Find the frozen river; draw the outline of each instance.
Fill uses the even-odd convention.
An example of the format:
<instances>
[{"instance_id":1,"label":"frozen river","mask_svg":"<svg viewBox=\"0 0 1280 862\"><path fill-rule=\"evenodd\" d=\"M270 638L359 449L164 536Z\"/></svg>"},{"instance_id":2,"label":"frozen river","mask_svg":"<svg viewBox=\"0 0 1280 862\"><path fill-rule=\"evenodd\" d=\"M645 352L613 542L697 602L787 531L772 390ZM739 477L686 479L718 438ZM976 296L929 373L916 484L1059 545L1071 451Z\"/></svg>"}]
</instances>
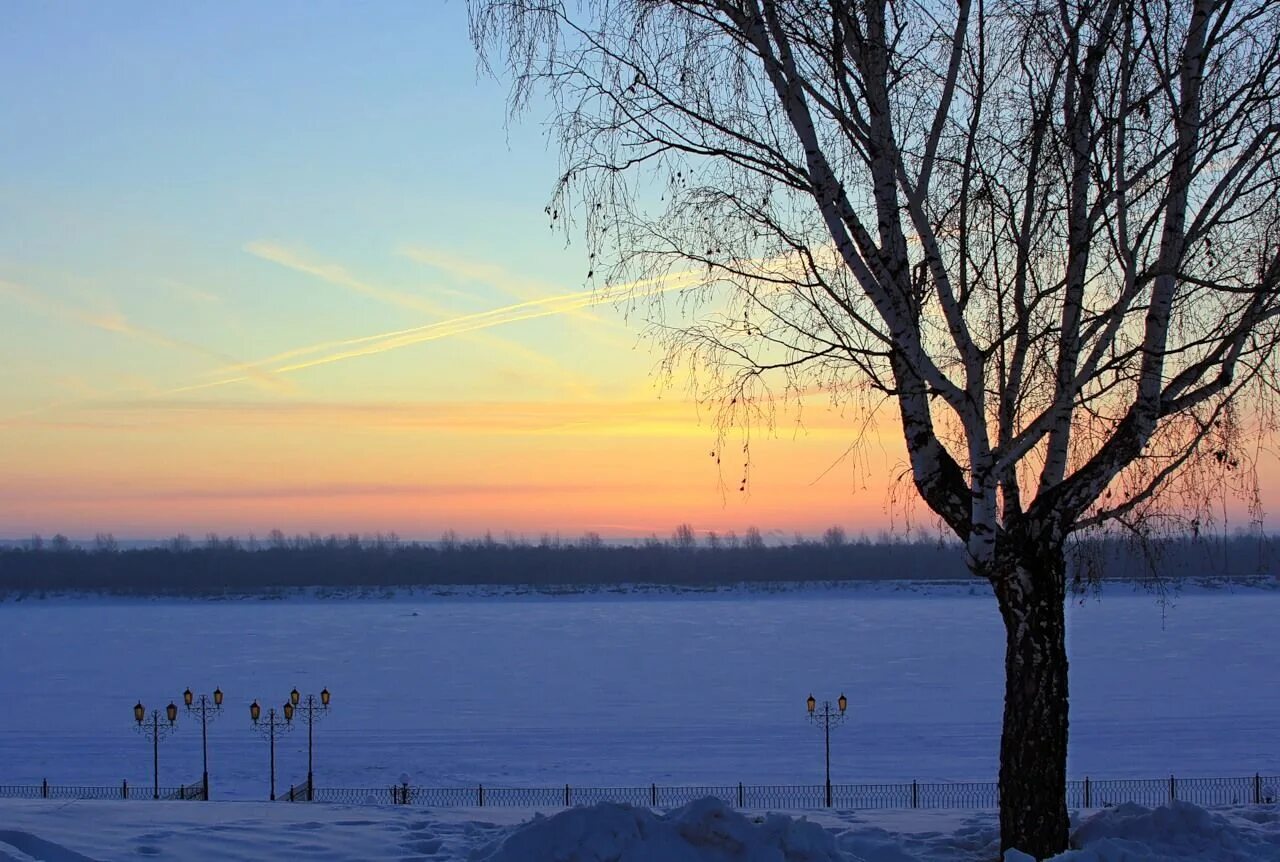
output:
<instances>
[{"instance_id":1,"label":"frozen river","mask_svg":"<svg viewBox=\"0 0 1280 862\"><path fill-rule=\"evenodd\" d=\"M0 783L150 784L151 746L133 730L132 704L162 707L186 689L226 692L225 712L210 725L210 769L217 797L265 795L267 742L250 730L249 701L280 705L290 689L333 691L332 713L316 726L317 785L385 787L405 774L417 785L622 785L724 783L815 783L822 780L822 734L805 721L804 698L850 697L849 720L832 733L832 771L836 782L993 779L997 770L1003 650L999 617L990 595L815 591L775 595L743 592L701 596L454 597L386 600L36 601L0 603ZM1149 595L1118 587L1069 608L1072 689L1070 771L1073 777L1215 776L1280 773L1279 592L1193 593L1163 608ZM199 722L182 714L176 733L161 744L161 784L199 779ZM304 778L306 734L302 726L277 741L279 785Z\"/></svg>"}]
</instances>

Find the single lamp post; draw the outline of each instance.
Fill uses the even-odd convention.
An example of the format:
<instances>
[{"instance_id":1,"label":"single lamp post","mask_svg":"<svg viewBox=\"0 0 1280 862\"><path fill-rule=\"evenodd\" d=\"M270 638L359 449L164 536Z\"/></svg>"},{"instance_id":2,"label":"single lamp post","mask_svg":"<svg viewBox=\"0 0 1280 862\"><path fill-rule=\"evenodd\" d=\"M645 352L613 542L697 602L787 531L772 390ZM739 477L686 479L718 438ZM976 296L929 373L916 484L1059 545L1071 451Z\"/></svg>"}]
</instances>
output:
<instances>
[{"instance_id":1,"label":"single lamp post","mask_svg":"<svg viewBox=\"0 0 1280 862\"><path fill-rule=\"evenodd\" d=\"M183 694L183 700L187 713L200 716L202 732L202 781L204 800L208 801L210 789L209 782L207 746L207 724L210 719L220 714L224 696L220 688L215 688L211 697L201 693L197 698L188 687Z\"/></svg>"},{"instance_id":2,"label":"single lamp post","mask_svg":"<svg viewBox=\"0 0 1280 862\"><path fill-rule=\"evenodd\" d=\"M847 699L844 694L840 695L837 701L838 711L834 710L830 701L823 701L822 708L818 710L816 701L812 694L807 699L806 703L808 718L817 725L824 729L825 743L825 760L826 768L825 797L826 807L832 807L833 799L830 766L830 730L833 725L838 725L844 720L848 703Z\"/></svg>"},{"instance_id":3,"label":"single lamp post","mask_svg":"<svg viewBox=\"0 0 1280 862\"><path fill-rule=\"evenodd\" d=\"M305 699L295 687L290 693L289 701L300 713L301 717L305 719L308 729L307 801L313 801L314 797L313 768L313 730L316 719L328 714L331 696L327 688L323 689L318 696L310 694L306 695Z\"/></svg>"},{"instance_id":4,"label":"single lamp post","mask_svg":"<svg viewBox=\"0 0 1280 862\"><path fill-rule=\"evenodd\" d=\"M164 711L165 724L161 724L161 709L152 709L149 722L147 719L146 710L140 700L133 709L136 730L153 743L153 799L159 799L158 786L158 747L160 740L166 736L174 730L178 711L177 705L171 701Z\"/></svg>"},{"instance_id":5,"label":"single lamp post","mask_svg":"<svg viewBox=\"0 0 1280 862\"><path fill-rule=\"evenodd\" d=\"M275 768L274 747L277 731L284 732L292 728L292 721L294 710L292 703L286 702L283 707L282 716L277 714L275 708L270 708L264 718L260 705L256 700L250 705L250 713L254 728L268 737L269 743L270 800L275 801Z\"/></svg>"}]
</instances>

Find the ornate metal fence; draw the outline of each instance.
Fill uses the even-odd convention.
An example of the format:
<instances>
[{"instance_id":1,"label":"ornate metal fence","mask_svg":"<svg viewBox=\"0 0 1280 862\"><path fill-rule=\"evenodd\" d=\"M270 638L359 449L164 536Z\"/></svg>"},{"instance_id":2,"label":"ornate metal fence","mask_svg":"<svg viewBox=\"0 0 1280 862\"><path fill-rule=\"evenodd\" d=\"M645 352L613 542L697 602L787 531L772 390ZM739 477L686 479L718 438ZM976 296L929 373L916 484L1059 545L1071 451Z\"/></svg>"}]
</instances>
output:
<instances>
[{"instance_id":1,"label":"ornate metal fence","mask_svg":"<svg viewBox=\"0 0 1280 862\"><path fill-rule=\"evenodd\" d=\"M126 780L115 786L88 786L54 785L45 781L40 784L32 785L0 785L0 798L87 800L152 799L154 790L150 785L143 787L131 787ZM158 792L162 799L203 798L203 786L197 783L196 788L200 796L180 795L188 788L180 787L159 787Z\"/></svg>"},{"instance_id":2,"label":"ornate metal fence","mask_svg":"<svg viewBox=\"0 0 1280 862\"><path fill-rule=\"evenodd\" d=\"M571 786L511 788L483 786L436 788L404 784L383 788L316 788L315 800L353 804L392 804L431 807L493 807L562 808L608 801L668 810L698 799L712 796L734 807L749 809L802 810L825 808L825 785L723 785L623 787L583 787ZM1129 780L1094 780L1089 778L1068 782L1067 799L1070 808L1103 808L1131 801L1151 808L1177 799L1205 806L1280 803L1280 778L1256 776L1233 778L1176 778ZM967 782L926 783L914 782L907 784L835 784L832 788L835 809L998 809L1000 792L996 782Z\"/></svg>"},{"instance_id":3,"label":"ornate metal fence","mask_svg":"<svg viewBox=\"0 0 1280 862\"><path fill-rule=\"evenodd\" d=\"M602 787L561 785L546 787L500 787L480 785L445 787L432 787L404 784L370 788L313 788L313 801L359 805L409 805L437 808L456 807L563 808L609 801L659 809L675 808L697 799L714 797L736 808L787 810L824 809L825 785L725 785ZM1246 777L1214 778L1180 778L1101 780L1088 778L1067 782L1067 806L1079 809L1101 808L1132 802L1151 808L1177 799L1205 806L1280 804L1280 776L1255 775ZM834 809L995 809L1000 805L997 782L931 783L913 782L901 784L834 784L831 791ZM0 797L38 799L150 799L152 788L131 788L125 781L116 786L79 786L51 785L47 781L37 785L0 785ZM190 785L159 788L161 799L204 799L203 788L199 782ZM307 783L303 781L278 798L293 801L307 801Z\"/></svg>"},{"instance_id":4,"label":"ornate metal fence","mask_svg":"<svg viewBox=\"0 0 1280 862\"><path fill-rule=\"evenodd\" d=\"M203 781L198 781L191 784L179 786L174 792L160 794L162 799L175 800L182 800L203 801L206 799Z\"/></svg>"}]
</instances>

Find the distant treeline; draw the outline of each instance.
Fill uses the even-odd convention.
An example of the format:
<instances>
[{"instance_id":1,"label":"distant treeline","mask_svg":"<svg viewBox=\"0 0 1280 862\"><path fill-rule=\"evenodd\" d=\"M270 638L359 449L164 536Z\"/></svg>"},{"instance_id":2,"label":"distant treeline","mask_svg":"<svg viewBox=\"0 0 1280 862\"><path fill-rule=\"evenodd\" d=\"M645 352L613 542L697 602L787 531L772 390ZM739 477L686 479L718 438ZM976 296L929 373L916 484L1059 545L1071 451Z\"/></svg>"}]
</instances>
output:
<instances>
[{"instance_id":1,"label":"distant treeline","mask_svg":"<svg viewBox=\"0 0 1280 862\"><path fill-rule=\"evenodd\" d=\"M0 548L0 593L10 595L79 592L131 595L232 595L304 587L372 589L377 588L484 585L503 586L612 586L630 584L700 587L745 583L919 579L962 580L971 578L957 544L937 541L849 540L835 527L820 539L768 546L754 529L744 537L697 536L684 525L668 540L653 538L635 545L609 545L593 534L571 543L548 537L535 544L521 541L461 540L451 534L434 543L403 542L397 536L285 536L276 530L264 541L209 537L201 544L182 536L156 547L121 549L110 536L100 535L86 548L59 537ZM1271 576L1280 570L1280 542L1267 535L1159 540L1140 547L1128 541L1100 540L1079 543L1073 551L1071 576L1078 586L1099 579Z\"/></svg>"}]
</instances>

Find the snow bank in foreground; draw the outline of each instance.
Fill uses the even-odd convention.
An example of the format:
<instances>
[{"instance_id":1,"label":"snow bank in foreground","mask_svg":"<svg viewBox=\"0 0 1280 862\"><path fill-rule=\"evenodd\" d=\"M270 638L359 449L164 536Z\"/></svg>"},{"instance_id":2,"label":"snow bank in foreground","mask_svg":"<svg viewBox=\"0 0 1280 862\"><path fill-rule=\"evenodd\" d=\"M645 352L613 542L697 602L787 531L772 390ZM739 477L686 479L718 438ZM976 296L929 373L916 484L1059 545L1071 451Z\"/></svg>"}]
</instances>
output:
<instances>
[{"instance_id":1,"label":"snow bank in foreground","mask_svg":"<svg viewBox=\"0 0 1280 862\"><path fill-rule=\"evenodd\" d=\"M714 798L705 798L663 815L646 809L610 803L568 810L550 817L539 817L520 827L494 847L471 854L475 862L527 862L531 860L571 860L577 862L729 862L734 859L755 862L842 862L847 858L837 849L833 834L815 823L776 814L767 815L757 823Z\"/></svg>"},{"instance_id":2,"label":"snow bank in foreground","mask_svg":"<svg viewBox=\"0 0 1280 862\"><path fill-rule=\"evenodd\" d=\"M543 817L520 809L427 809L416 806L362 806L236 802L0 800L0 861L93 862L151 858L174 862L261 862L266 859L348 862L397 859L406 862L607 862L994 862L999 856L999 830L995 812L920 810L838 810L799 815L739 813L710 798L663 815L614 803L578 808ZM1280 808L1251 806L1205 810L1182 802L1152 810L1129 804L1082 817L1072 835L1076 849L1053 859L1061 862L1280 862ZM1010 852L1005 862L1030 862L1030 857Z\"/></svg>"},{"instance_id":3,"label":"snow bank in foreground","mask_svg":"<svg viewBox=\"0 0 1280 862\"><path fill-rule=\"evenodd\" d=\"M1217 862L1250 862L1280 859L1280 811L1261 807L1231 809L1230 813L1209 811L1186 802L1175 802L1151 810L1131 802L1099 812L1082 822L1073 835L1073 842L1082 848L1056 856L1054 862L1172 862L1176 860L1213 860Z\"/></svg>"},{"instance_id":4,"label":"snow bank in foreground","mask_svg":"<svg viewBox=\"0 0 1280 862\"><path fill-rule=\"evenodd\" d=\"M631 806L608 803L568 810L550 817L538 816L488 847L472 851L471 862L524 862L537 859L561 862L842 862L907 862L911 860L973 860L994 858L998 844L996 824L967 824L951 834L936 832L902 835L860 825L821 825L806 819L774 814L752 819L709 797L664 815ZM1052 862L1180 862L1200 859L1215 862L1273 862L1280 859L1280 811L1258 808L1240 808L1214 813L1185 802L1151 809L1128 803L1087 817L1073 833L1073 843L1081 848L1056 856ZM1034 862L1030 856L1010 850L1004 862Z\"/></svg>"}]
</instances>

